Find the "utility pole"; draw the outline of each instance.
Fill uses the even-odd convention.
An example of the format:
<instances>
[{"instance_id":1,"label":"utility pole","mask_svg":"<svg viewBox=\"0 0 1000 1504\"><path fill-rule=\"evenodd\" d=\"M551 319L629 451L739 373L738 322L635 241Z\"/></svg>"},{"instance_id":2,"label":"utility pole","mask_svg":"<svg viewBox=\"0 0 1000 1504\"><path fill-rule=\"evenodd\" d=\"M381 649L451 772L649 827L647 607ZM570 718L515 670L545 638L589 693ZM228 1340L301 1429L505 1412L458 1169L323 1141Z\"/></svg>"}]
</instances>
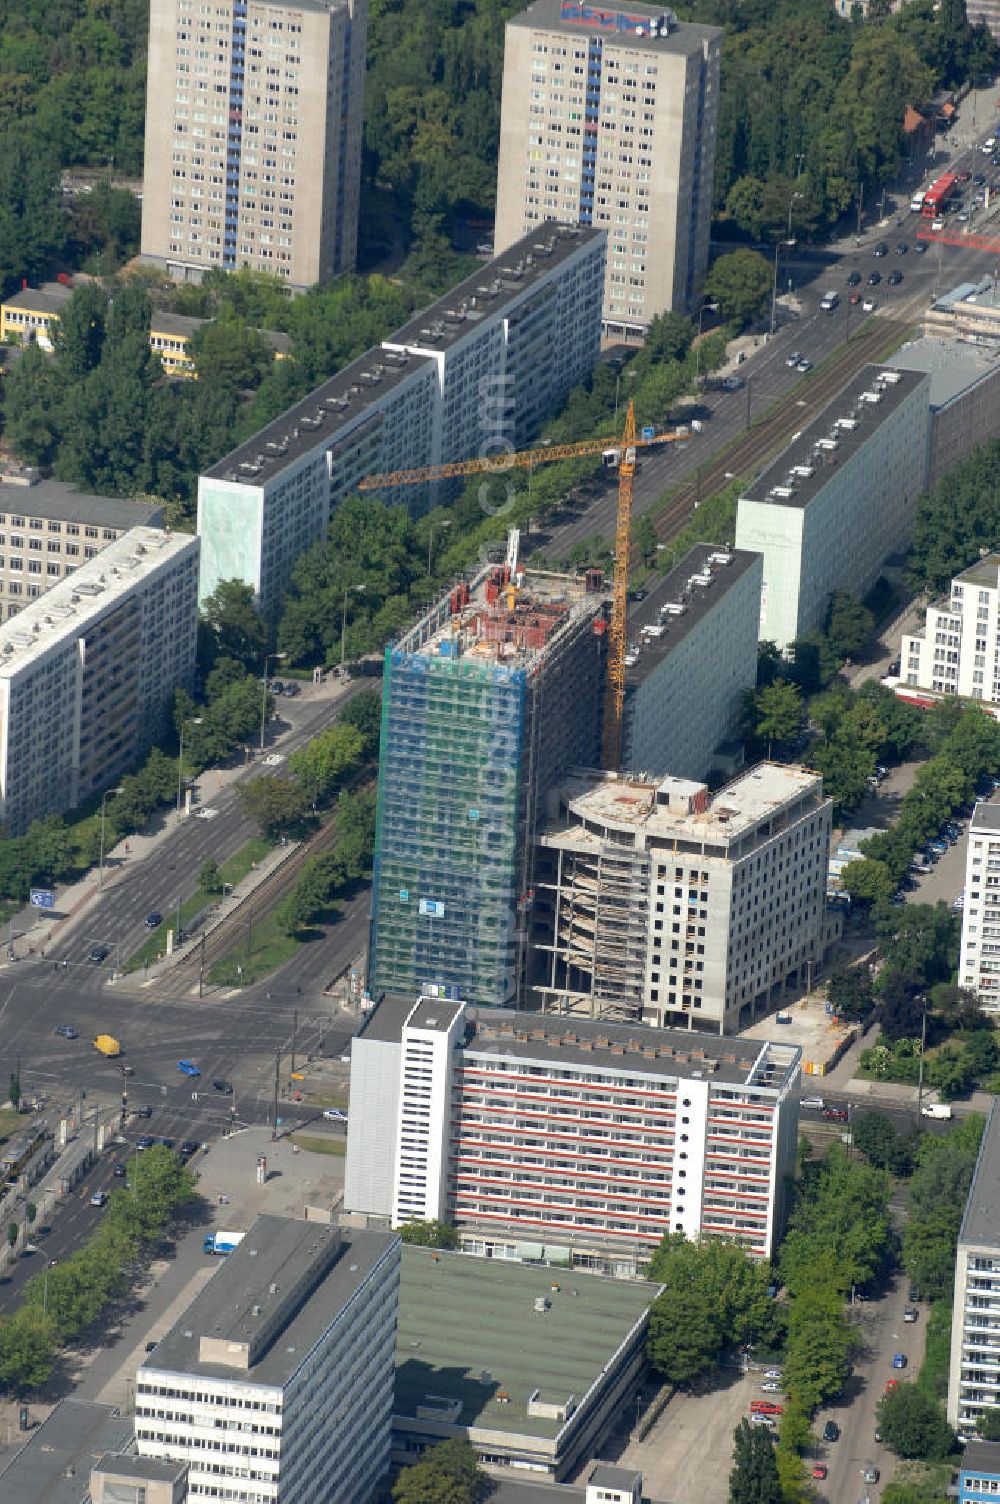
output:
<instances>
[{"instance_id":1,"label":"utility pole","mask_svg":"<svg viewBox=\"0 0 1000 1504\"><path fill-rule=\"evenodd\" d=\"M748 430L751 422L751 401L752 379L748 376L746 386L746 426Z\"/></svg>"},{"instance_id":2,"label":"utility pole","mask_svg":"<svg viewBox=\"0 0 1000 1504\"><path fill-rule=\"evenodd\" d=\"M274 1098L273 1107L274 1113L272 1135L272 1141L277 1141L278 1134L279 1079L281 1054L280 1049L276 1052L275 1066L274 1087Z\"/></svg>"},{"instance_id":3,"label":"utility pole","mask_svg":"<svg viewBox=\"0 0 1000 1504\"><path fill-rule=\"evenodd\" d=\"M294 1073L296 1068L297 1034L298 1030L298 1009L293 1011L293 1030L291 1050L291 1072Z\"/></svg>"},{"instance_id":4,"label":"utility pole","mask_svg":"<svg viewBox=\"0 0 1000 1504\"><path fill-rule=\"evenodd\" d=\"M922 1100L925 1052L927 1001L925 996L923 1003L922 1012L921 1039L920 1054L918 1068L917 1125L919 1129L922 1108Z\"/></svg>"},{"instance_id":5,"label":"utility pole","mask_svg":"<svg viewBox=\"0 0 1000 1504\"><path fill-rule=\"evenodd\" d=\"M252 954L252 915L248 913L247 928L247 952L248 962Z\"/></svg>"},{"instance_id":6,"label":"utility pole","mask_svg":"<svg viewBox=\"0 0 1000 1504\"><path fill-rule=\"evenodd\" d=\"M198 996L200 1000L203 995L204 967L206 935L203 933L200 938L199 955L199 965Z\"/></svg>"},{"instance_id":7,"label":"utility pole","mask_svg":"<svg viewBox=\"0 0 1000 1504\"><path fill-rule=\"evenodd\" d=\"M181 939L181 910L182 902L180 894L178 894L176 905L176 920L174 941L175 946L179 944Z\"/></svg>"}]
</instances>

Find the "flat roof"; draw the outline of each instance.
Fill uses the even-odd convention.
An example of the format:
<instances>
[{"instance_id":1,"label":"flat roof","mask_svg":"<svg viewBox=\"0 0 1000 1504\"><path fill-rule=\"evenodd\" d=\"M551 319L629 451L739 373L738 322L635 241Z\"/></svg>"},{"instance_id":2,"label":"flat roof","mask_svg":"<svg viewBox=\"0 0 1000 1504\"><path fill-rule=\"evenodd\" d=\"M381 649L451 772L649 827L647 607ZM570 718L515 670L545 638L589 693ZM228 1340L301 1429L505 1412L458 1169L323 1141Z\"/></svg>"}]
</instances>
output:
<instances>
[{"instance_id":1,"label":"flat roof","mask_svg":"<svg viewBox=\"0 0 1000 1504\"><path fill-rule=\"evenodd\" d=\"M966 281L958 284L952 289L936 298L931 305L934 309L954 310L958 304L969 303L987 313L994 312L1000 315L1000 310L992 302L980 305L977 300L988 292L992 299L994 288L993 277L985 276L977 282Z\"/></svg>"},{"instance_id":2,"label":"flat roof","mask_svg":"<svg viewBox=\"0 0 1000 1504\"><path fill-rule=\"evenodd\" d=\"M110 1451L119 1452L132 1442L133 1432L132 1420L117 1413L116 1407L63 1398L5 1467L0 1469L0 1496L5 1504L80 1504L88 1492L90 1471L102 1456Z\"/></svg>"},{"instance_id":3,"label":"flat roof","mask_svg":"<svg viewBox=\"0 0 1000 1504\"><path fill-rule=\"evenodd\" d=\"M140 1382L171 1373L214 1378L231 1382L280 1387L286 1383L397 1238L396 1233L344 1230L288 1217L259 1215L245 1236L158 1345L151 1360L139 1369ZM258 1360L246 1368L199 1360L201 1337L245 1343L253 1340L253 1322L266 1323L299 1286L304 1297L290 1308L288 1317L276 1330Z\"/></svg>"},{"instance_id":4,"label":"flat roof","mask_svg":"<svg viewBox=\"0 0 1000 1504\"><path fill-rule=\"evenodd\" d=\"M26 485L14 472L7 475L0 474L0 514L74 522L122 530L137 526L161 526L164 518L164 506L83 493L67 483L51 479L41 479Z\"/></svg>"},{"instance_id":5,"label":"flat roof","mask_svg":"<svg viewBox=\"0 0 1000 1504\"><path fill-rule=\"evenodd\" d=\"M412 993L390 993L386 992L379 1000L368 1015L356 1038L396 1043L401 1042L402 1028L413 1009L415 1000Z\"/></svg>"},{"instance_id":6,"label":"flat roof","mask_svg":"<svg viewBox=\"0 0 1000 1504\"><path fill-rule=\"evenodd\" d=\"M464 1045L466 1056L510 1056L520 1059L563 1063L596 1071L617 1070L630 1075L675 1078L706 1076L720 1083L781 1092L793 1080L802 1051L797 1047L778 1042L672 1029L665 1029L551 1013L538 1014L511 1010L470 1009L473 1032Z\"/></svg>"},{"instance_id":7,"label":"flat roof","mask_svg":"<svg viewBox=\"0 0 1000 1504\"><path fill-rule=\"evenodd\" d=\"M978 560L954 577L956 581L997 589L1000 584L1000 552L993 552Z\"/></svg>"},{"instance_id":8,"label":"flat roof","mask_svg":"<svg viewBox=\"0 0 1000 1504\"><path fill-rule=\"evenodd\" d=\"M411 1015L406 1021L407 1027L446 1034L463 1008L463 1002L448 999L431 997L421 997L412 1009Z\"/></svg>"},{"instance_id":9,"label":"flat roof","mask_svg":"<svg viewBox=\"0 0 1000 1504\"><path fill-rule=\"evenodd\" d=\"M547 275L581 245L604 235L603 230L546 222L461 282L376 346L371 348L203 473L203 478L258 484L272 479L327 440L332 441L365 410L371 400L400 384L432 357L411 351L417 345L436 355L470 333L470 329ZM241 471L241 466L256 466L256 471ZM322 423L313 421L322 413Z\"/></svg>"},{"instance_id":10,"label":"flat roof","mask_svg":"<svg viewBox=\"0 0 1000 1504\"><path fill-rule=\"evenodd\" d=\"M589 1485L615 1489L625 1491L643 1483L642 1475L639 1471L606 1463L597 1462L586 1480Z\"/></svg>"},{"instance_id":11,"label":"flat roof","mask_svg":"<svg viewBox=\"0 0 1000 1504\"><path fill-rule=\"evenodd\" d=\"M107 1453L94 1465L103 1475L172 1482L182 1475L189 1465L187 1461L165 1459L142 1456L137 1454Z\"/></svg>"},{"instance_id":12,"label":"flat roof","mask_svg":"<svg viewBox=\"0 0 1000 1504\"><path fill-rule=\"evenodd\" d=\"M594 825L609 831L641 831L647 841L683 840L727 846L746 835L785 806L813 793L819 803L822 798L822 779L816 772L803 767L761 762L711 795L704 784L672 777L657 779L636 775L583 771L570 777L559 792L569 812L544 829L545 845L576 845L589 838L597 848L607 839Z\"/></svg>"},{"instance_id":13,"label":"flat roof","mask_svg":"<svg viewBox=\"0 0 1000 1504\"><path fill-rule=\"evenodd\" d=\"M661 5L631 4L627 6L606 6L572 3L568 0L536 0L524 11L509 20L506 25L548 30L584 38L591 34L601 35L605 43L657 53L689 54L702 51L705 43L724 34L719 28L678 21L674 11ZM657 33L653 35L648 24L653 19L657 24Z\"/></svg>"},{"instance_id":14,"label":"flat roof","mask_svg":"<svg viewBox=\"0 0 1000 1504\"><path fill-rule=\"evenodd\" d=\"M528 1398L538 1389L540 1400L561 1404L574 1395L579 1404L656 1297L660 1287L647 1281L619 1281L574 1270L564 1272L403 1244L397 1347L394 1415L415 1420L417 1408L427 1396L460 1401L463 1409L454 1425L555 1439L567 1421L528 1414ZM543 1296L550 1302L545 1312L535 1311L535 1300Z\"/></svg>"},{"instance_id":15,"label":"flat roof","mask_svg":"<svg viewBox=\"0 0 1000 1504\"><path fill-rule=\"evenodd\" d=\"M748 500L792 508L805 508L828 484L836 469L858 452L879 428L920 385L928 380L924 373L869 364L851 378L813 421L803 428L742 495Z\"/></svg>"},{"instance_id":16,"label":"flat roof","mask_svg":"<svg viewBox=\"0 0 1000 1504\"><path fill-rule=\"evenodd\" d=\"M1000 802L982 801L976 803L970 823L970 832L980 832L988 834L995 834L1000 832Z\"/></svg>"},{"instance_id":17,"label":"flat roof","mask_svg":"<svg viewBox=\"0 0 1000 1504\"><path fill-rule=\"evenodd\" d=\"M990 347L979 346L955 339L929 335L907 343L893 355L890 362L895 368L927 373L930 377L929 404L932 409L939 409L962 397L1000 370L996 353L990 353Z\"/></svg>"},{"instance_id":18,"label":"flat roof","mask_svg":"<svg viewBox=\"0 0 1000 1504\"><path fill-rule=\"evenodd\" d=\"M104 547L98 555L84 563L0 627L0 678L11 676L38 655L63 639L76 636L97 610L103 610L126 595L137 582L150 575L168 561L178 556L199 542L192 534L170 533L151 527L134 527Z\"/></svg>"},{"instance_id":19,"label":"flat roof","mask_svg":"<svg viewBox=\"0 0 1000 1504\"><path fill-rule=\"evenodd\" d=\"M582 617L602 614L609 594L604 586L588 589L588 574L575 575L527 569L516 575L517 583L502 584L504 566L488 565L466 585L443 594L414 626L394 644L394 651L457 662L464 666L481 665L484 671L525 668L543 658L568 625Z\"/></svg>"},{"instance_id":20,"label":"flat roof","mask_svg":"<svg viewBox=\"0 0 1000 1504\"><path fill-rule=\"evenodd\" d=\"M436 354L465 338L475 326L509 301L542 280L579 250L580 246L601 238L606 231L595 227L561 224L550 220L544 222L458 283L427 308L414 315L409 321L382 342L383 347L410 347Z\"/></svg>"},{"instance_id":21,"label":"flat roof","mask_svg":"<svg viewBox=\"0 0 1000 1504\"><path fill-rule=\"evenodd\" d=\"M754 551L734 549L708 544L696 544L668 574L654 584L642 602L629 602L628 615L629 656L637 655L637 661L627 665L626 683L630 688L639 686L660 664L711 612L732 586L754 567L762 568L762 555Z\"/></svg>"},{"instance_id":22,"label":"flat roof","mask_svg":"<svg viewBox=\"0 0 1000 1504\"><path fill-rule=\"evenodd\" d=\"M58 282L43 283L40 289L24 288L2 301L5 307L21 308L53 314L59 314L73 294L74 288Z\"/></svg>"},{"instance_id":23,"label":"flat roof","mask_svg":"<svg viewBox=\"0 0 1000 1504\"><path fill-rule=\"evenodd\" d=\"M968 1195L959 1237L960 1243L1000 1248L1000 1113L995 1099L989 1113Z\"/></svg>"},{"instance_id":24,"label":"flat roof","mask_svg":"<svg viewBox=\"0 0 1000 1504\"><path fill-rule=\"evenodd\" d=\"M1000 1443L976 1439L972 1439L967 1444L962 1458L958 1466L959 1471L965 1473L975 1472L1000 1475Z\"/></svg>"}]
</instances>

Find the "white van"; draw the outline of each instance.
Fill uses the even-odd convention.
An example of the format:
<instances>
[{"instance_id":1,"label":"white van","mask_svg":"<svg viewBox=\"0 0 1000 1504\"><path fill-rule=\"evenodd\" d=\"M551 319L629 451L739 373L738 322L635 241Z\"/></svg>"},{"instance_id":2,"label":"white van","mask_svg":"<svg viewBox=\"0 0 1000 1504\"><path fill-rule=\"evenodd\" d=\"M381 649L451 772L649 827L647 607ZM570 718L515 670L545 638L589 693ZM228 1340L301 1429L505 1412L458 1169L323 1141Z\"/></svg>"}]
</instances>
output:
<instances>
[{"instance_id":1,"label":"white van","mask_svg":"<svg viewBox=\"0 0 1000 1504\"><path fill-rule=\"evenodd\" d=\"M950 1120L953 1115L951 1104L939 1103L934 1103L923 1107L921 1110L923 1116L931 1119L944 1120Z\"/></svg>"},{"instance_id":2,"label":"white van","mask_svg":"<svg viewBox=\"0 0 1000 1504\"><path fill-rule=\"evenodd\" d=\"M911 198L910 207L911 212L918 213L922 211L924 199L923 193L917 193Z\"/></svg>"},{"instance_id":3,"label":"white van","mask_svg":"<svg viewBox=\"0 0 1000 1504\"><path fill-rule=\"evenodd\" d=\"M820 304L821 310L829 312L835 310L839 305L839 296L837 292L832 290L826 292L823 297Z\"/></svg>"}]
</instances>

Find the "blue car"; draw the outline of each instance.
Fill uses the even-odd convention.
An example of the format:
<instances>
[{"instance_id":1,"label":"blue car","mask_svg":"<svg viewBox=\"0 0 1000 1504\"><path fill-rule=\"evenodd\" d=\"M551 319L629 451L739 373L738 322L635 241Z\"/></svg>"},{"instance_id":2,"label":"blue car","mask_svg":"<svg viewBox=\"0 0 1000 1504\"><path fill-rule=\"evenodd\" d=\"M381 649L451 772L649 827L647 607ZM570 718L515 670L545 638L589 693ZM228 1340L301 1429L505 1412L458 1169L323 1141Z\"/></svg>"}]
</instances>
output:
<instances>
[{"instance_id":1,"label":"blue car","mask_svg":"<svg viewBox=\"0 0 1000 1504\"><path fill-rule=\"evenodd\" d=\"M177 1066L178 1071L188 1077L198 1077L201 1073L199 1068L192 1062L188 1060L179 1060Z\"/></svg>"},{"instance_id":2,"label":"blue car","mask_svg":"<svg viewBox=\"0 0 1000 1504\"><path fill-rule=\"evenodd\" d=\"M906 1369L908 1359L904 1353L898 1352L893 1354L892 1363L893 1369Z\"/></svg>"}]
</instances>

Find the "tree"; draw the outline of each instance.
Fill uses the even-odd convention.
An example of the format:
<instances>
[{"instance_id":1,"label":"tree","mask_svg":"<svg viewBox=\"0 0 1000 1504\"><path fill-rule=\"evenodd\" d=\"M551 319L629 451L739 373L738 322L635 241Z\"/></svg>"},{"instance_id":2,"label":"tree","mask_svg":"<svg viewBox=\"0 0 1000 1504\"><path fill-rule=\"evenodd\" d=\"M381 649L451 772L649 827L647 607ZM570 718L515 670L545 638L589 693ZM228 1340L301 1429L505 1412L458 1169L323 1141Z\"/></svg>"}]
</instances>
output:
<instances>
[{"instance_id":1,"label":"tree","mask_svg":"<svg viewBox=\"0 0 1000 1504\"><path fill-rule=\"evenodd\" d=\"M9 1100L12 1107L16 1109L19 1107L21 1093L21 1089L19 1076L15 1073L11 1073L9 1080Z\"/></svg>"},{"instance_id":2,"label":"tree","mask_svg":"<svg viewBox=\"0 0 1000 1504\"><path fill-rule=\"evenodd\" d=\"M239 788L239 797L248 816L255 820L263 834L272 838L302 825L307 816L308 808L306 797L296 780L269 775L261 775L241 784Z\"/></svg>"},{"instance_id":3,"label":"tree","mask_svg":"<svg viewBox=\"0 0 1000 1504\"><path fill-rule=\"evenodd\" d=\"M767 754L770 759L774 743L790 742L797 735L802 722L802 695L798 686L783 679L777 679L772 683L750 693L747 705L747 720L751 737L767 744Z\"/></svg>"},{"instance_id":4,"label":"tree","mask_svg":"<svg viewBox=\"0 0 1000 1504\"><path fill-rule=\"evenodd\" d=\"M258 387L273 359L273 354L257 330L242 320L234 317L224 317L208 323L196 332L190 343L189 352L196 365L199 379L238 390Z\"/></svg>"},{"instance_id":5,"label":"tree","mask_svg":"<svg viewBox=\"0 0 1000 1504\"><path fill-rule=\"evenodd\" d=\"M751 250L739 250L720 255L711 266L705 286L705 298L718 302L722 317L741 328L766 307L772 292L772 266L761 254Z\"/></svg>"},{"instance_id":6,"label":"tree","mask_svg":"<svg viewBox=\"0 0 1000 1504\"><path fill-rule=\"evenodd\" d=\"M985 1409L979 1414L976 1425L977 1434L981 1439L995 1442L1000 1441L1000 1407L990 1406Z\"/></svg>"},{"instance_id":7,"label":"tree","mask_svg":"<svg viewBox=\"0 0 1000 1504\"><path fill-rule=\"evenodd\" d=\"M227 658L236 660L248 668L259 660L267 641L266 630L254 606L253 589L240 579L219 581L215 591L202 602L202 618L211 643L213 658Z\"/></svg>"},{"instance_id":8,"label":"tree","mask_svg":"<svg viewBox=\"0 0 1000 1504\"><path fill-rule=\"evenodd\" d=\"M399 1232L403 1242L420 1246L454 1250L460 1246L460 1237L455 1228L449 1224L438 1220L425 1220L415 1219L404 1224Z\"/></svg>"},{"instance_id":9,"label":"tree","mask_svg":"<svg viewBox=\"0 0 1000 1504\"><path fill-rule=\"evenodd\" d=\"M665 1378L674 1384L687 1384L714 1366L717 1361L723 1335L715 1318L698 1294L686 1289L669 1287L657 1297L650 1309L647 1345L647 1355L653 1367Z\"/></svg>"},{"instance_id":10,"label":"tree","mask_svg":"<svg viewBox=\"0 0 1000 1504\"><path fill-rule=\"evenodd\" d=\"M222 884L220 869L217 862L210 857L203 864L199 872L198 887L205 893L210 894L220 891Z\"/></svg>"},{"instance_id":11,"label":"tree","mask_svg":"<svg viewBox=\"0 0 1000 1504\"><path fill-rule=\"evenodd\" d=\"M874 993L871 969L866 963L858 965L838 967L832 971L827 984L827 996L838 1015L853 1020L864 1020L874 1007Z\"/></svg>"},{"instance_id":12,"label":"tree","mask_svg":"<svg viewBox=\"0 0 1000 1504\"><path fill-rule=\"evenodd\" d=\"M381 722L381 701L379 695L373 691L367 690L351 698L338 717L338 723L352 726L360 732L363 742L363 751L366 758L370 757L378 750Z\"/></svg>"},{"instance_id":13,"label":"tree","mask_svg":"<svg viewBox=\"0 0 1000 1504\"><path fill-rule=\"evenodd\" d=\"M857 659L871 639L875 624L874 615L855 597L844 591L836 591L831 594L824 624L824 630L831 647L840 659Z\"/></svg>"},{"instance_id":14,"label":"tree","mask_svg":"<svg viewBox=\"0 0 1000 1504\"><path fill-rule=\"evenodd\" d=\"M289 767L315 811L319 803L325 800L343 779L344 775L360 763L364 747L364 736L358 728L349 724L339 723L311 738L307 745L291 754Z\"/></svg>"},{"instance_id":15,"label":"tree","mask_svg":"<svg viewBox=\"0 0 1000 1504\"><path fill-rule=\"evenodd\" d=\"M923 1005L920 999L918 980L906 972L894 969L882 973L880 980L879 1019L883 1033L888 1039L893 1040L920 1034L923 1015Z\"/></svg>"},{"instance_id":16,"label":"tree","mask_svg":"<svg viewBox=\"0 0 1000 1504\"><path fill-rule=\"evenodd\" d=\"M37 1216L37 1208L36 1204L29 1200L26 1204L25 1209L26 1220L29 1228L34 1224Z\"/></svg>"},{"instance_id":17,"label":"tree","mask_svg":"<svg viewBox=\"0 0 1000 1504\"><path fill-rule=\"evenodd\" d=\"M878 1427L881 1432L884 1444L902 1458L917 1458L927 1461L942 1461L956 1449L955 1433L948 1424L937 1402L914 1384L902 1383L882 1397L877 1406Z\"/></svg>"},{"instance_id":18,"label":"tree","mask_svg":"<svg viewBox=\"0 0 1000 1504\"><path fill-rule=\"evenodd\" d=\"M849 862L841 874L844 887L854 901L870 906L885 903L896 887L893 877L885 862L864 857Z\"/></svg>"},{"instance_id":19,"label":"tree","mask_svg":"<svg viewBox=\"0 0 1000 1504\"><path fill-rule=\"evenodd\" d=\"M16 1222L12 1221L8 1224L7 1233L8 1243L11 1250L15 1248L18 1240L19 1232L19 1228Z\"/></svg>"},{"instance_id":20,"label":"tree","mask_svg":"<svg viewBox=\"0 0 1000 1504\"><path fill-rule=\"evenodd\" d=\"M0 1322L0 1384L20 1397L42 1386L50 1377L53 1369L56 1338L55 1324L40 1313L21 1309L8 1319Z\"/></svg>"},{"instance_id":21,"label":"tree","mask_svg":"<svg viewBox=\"0 0 1000 1504\"><path fill-rule=\"evenodd\" d=\"M769 1433L764 1427L753 1426L745 1419L740 1421L734 1432L733 1465L729 1482L729 1504L781 1504L782 1498L774 1447Z\"/></svg>"},{"instance_id":22,"label":"tree","mask_svg":"<svg viewBox=\"0 0 1000 1504\"><path fill-rule=\"evenodd\" d=\"M907 1139L884 1113L874 1110L867 1110L854 1115L851 1126L854 1145L865 1155L870 1164L898 1176L909 1174L913 1166L913 1156Z\"/></svg>"},{"instance_id":23,"label":"tree","mask_svg":"<svg viewBox=\"0 0 1000 1504\"><path fill-rule=\"evenodd\" d=\"M768 1293L771 1276L767 1266L750 1258L740 1244L723 1238L709 1237L695 1242L678 1233L666 1233L653 1254L646 1277L672 1290L683 1291L697 1298L716 1325L723 1341L741 1343L771 1335L774 1322L774 1303Z\"/></svg>"},{"instance_id":24,"label":"tree","mask_svg":"<svg viewBox=\"0 0 1000 1504\"><path fill-rule=\"evenodd\" d=\"M475 1452L465 1440L452 1439L428 1449L420 1461L402 1470L393 1488L392 1496L395 1504L476 1504L486 1496L489 1481L478 1465Z\"/></svg>"},{"instance_id":25,"label":"tree","mask_svg":"<svg viewBox=\"0 0 1000 1504\"><path fill-rule=\"evenodd\" d=\"M659 539L653 522L648 513L643 513L636 522L633 533L634 546L643 564L648 568L655 562L659 544Z\"/></svg>"}]
</instances>

